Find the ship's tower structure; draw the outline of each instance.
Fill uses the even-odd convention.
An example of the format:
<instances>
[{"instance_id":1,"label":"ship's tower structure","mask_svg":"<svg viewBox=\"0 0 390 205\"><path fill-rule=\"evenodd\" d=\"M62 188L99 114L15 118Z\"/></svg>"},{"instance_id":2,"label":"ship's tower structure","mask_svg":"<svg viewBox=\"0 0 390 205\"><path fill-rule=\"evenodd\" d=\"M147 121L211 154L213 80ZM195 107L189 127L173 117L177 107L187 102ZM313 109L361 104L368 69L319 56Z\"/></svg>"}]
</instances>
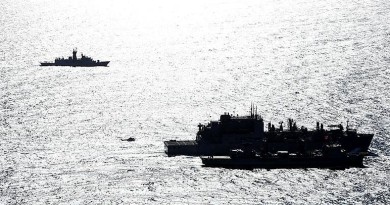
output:
<instances>
[{"instance_id":1,"label":"ship's tower structure","mask_svg":"<svg viewBox=\"0 0 390 205\"><path fill-rule=\"evenodd\" d=\"M73 49L73 61L76 61L77 59L77 55L76 57L77 51L76 49Z\"/></svg>"}]
</instances>

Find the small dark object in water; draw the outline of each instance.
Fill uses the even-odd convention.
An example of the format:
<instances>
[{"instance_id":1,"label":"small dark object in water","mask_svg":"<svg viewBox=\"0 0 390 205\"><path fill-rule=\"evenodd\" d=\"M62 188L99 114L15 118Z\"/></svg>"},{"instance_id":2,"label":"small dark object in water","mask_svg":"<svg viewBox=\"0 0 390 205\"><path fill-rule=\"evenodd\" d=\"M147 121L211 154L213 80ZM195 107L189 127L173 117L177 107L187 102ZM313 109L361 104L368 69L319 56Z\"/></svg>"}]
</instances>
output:
<instances>
[{"instance_id":1,"label":"small dark object in water","mask_svg":"<svg viewBox=\"0 0 390 205\"><path fill-rule=\"evenodd\" d=\"M129 137L131 138L126 139L122 139L122 141L126 141L130 142L135 141L135 138Z\"/></svg>"}]
</instances>

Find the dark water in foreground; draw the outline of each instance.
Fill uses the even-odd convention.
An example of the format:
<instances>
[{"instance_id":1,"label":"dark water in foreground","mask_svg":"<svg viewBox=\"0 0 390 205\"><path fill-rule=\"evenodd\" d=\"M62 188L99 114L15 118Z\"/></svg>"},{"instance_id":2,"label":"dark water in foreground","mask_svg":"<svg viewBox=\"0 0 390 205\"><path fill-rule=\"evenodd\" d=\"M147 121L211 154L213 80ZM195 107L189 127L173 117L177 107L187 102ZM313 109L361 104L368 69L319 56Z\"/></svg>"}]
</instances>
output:
<instances>
[{"instance_id":1,"label":"dark water in foreground","mask_svg":"<svg viewBox=\"0 0 390 205\"><path fill-rule=\"evenodd\" d=\"M345 1L327 0L314 3L306 0L222 1L114 1L21 1L0 1L0 78L0 166L0 204L111 204L120 203L143 204L192 204L196 203L271 204L285 203L298 204L389 204L390 158L389 140L390 128L390 100L388 92L390 85L390 25L390 3L386 1ZM235 170L203 168L198 157L166 157L163 152L163 141L171 139L194 139L198 123L217 119L224 111L239 114L247 114L251 102L255 103L266 121L278 122L289 117L295 118L299 124L313 129L316 121L332 124L349 121L361 132L376 133L370 150L378 154L378 158L367 158L364 169L355 168L344 170L311 169L305 170ZM70 54L73 47L97 59L111 61L108 68L39 67L39 62ZM137 138L133 143L120 141L129 137Z\"/></svg>"}]
</instances>

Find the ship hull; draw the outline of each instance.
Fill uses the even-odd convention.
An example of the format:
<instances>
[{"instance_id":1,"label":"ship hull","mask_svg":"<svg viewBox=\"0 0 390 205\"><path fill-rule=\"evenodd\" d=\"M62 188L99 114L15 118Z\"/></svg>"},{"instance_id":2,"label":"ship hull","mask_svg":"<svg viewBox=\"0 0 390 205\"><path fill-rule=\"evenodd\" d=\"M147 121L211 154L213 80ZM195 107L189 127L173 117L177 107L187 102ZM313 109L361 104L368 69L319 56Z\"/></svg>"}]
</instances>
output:
<instances>
[{"instance_id":1,"label":"ship hull","mask_svg":"<svg viewBox=\"0 0 390 205\"><path fill-rule=\"evenodd\" d=\"M239 158L233 159L229 157L200 157L205 167L217 167L239 169L244 169L263 168L267 169L284 168L329 168L340 169L352 167L363 167L363 156L347 156L343 157L332 158L322 157L307 157L285 158L272 157L256 158Z\"/></svg>"},{"instance_id":2,"label":"ship hull","mask_svg":"<svg viewBox=\"0 0 390 205\"><path fill-rule=\"evenodd\" d=\"M248 143L249 142L233 143L207 143L197 142L196 140L188 141L180 141L173 140L164 142L165 152L168 156L184 155L193 156L225 156L229 155L230 150L237 148L237 145ZM359 134L359 136L355 138L351 139L347 138L341 140L343 148L348 152L354 152L358 153L363 152L367 152L373 138L373 134ZM289 150L289 152L299 152L299 145L295 144L287 143L283 141L278 143L267 143L266 145L259 141L250 141L251 148L257 151L261 151L258 149L263 146L267 147L268 151L276 152L279 150ZM323 142L320 143L308 142L304 146L308 149L313 150L322 148L324 144Z\"/></svg>"},{"instance_id":3,"label":"ship hull","mask_svg":"<svg viewBox=\"0 0 390 205\"><path fill-rule=\"evenodd\" d=\"M108 65L110 61L102 61L94 63L90 63L76 62L77 63L67 62L56 63L50 62L42 62L41 61L40 66L62 66L79 67L91 67L104 66L108 66Z\"/></svg>"},{"instance_id":4,"label":"ship hull","mask_svg":"<svg viewBox=\"0 0 390 205\"><path fill-rule=\"evenodd\" d=\"M179 141L173 140L165 141L164 144L165 153L169 156L176 156L180 155L193 156L224 156L229 154L232 149L236 148L236 144L223 143L217 144L219 143L199 143L194 140ZM256 149L256 147L260 147L261 143L257 141L251 141L251 147L248 148Z\"/></svg>"}]
</instances>

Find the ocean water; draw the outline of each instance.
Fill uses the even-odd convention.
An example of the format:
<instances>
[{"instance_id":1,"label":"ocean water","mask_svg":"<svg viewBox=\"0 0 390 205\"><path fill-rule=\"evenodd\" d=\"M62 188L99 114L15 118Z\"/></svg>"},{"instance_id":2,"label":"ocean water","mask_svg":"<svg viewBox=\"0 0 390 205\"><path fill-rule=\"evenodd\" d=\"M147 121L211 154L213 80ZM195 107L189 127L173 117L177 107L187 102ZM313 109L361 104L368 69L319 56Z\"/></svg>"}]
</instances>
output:
<instances>
[{"instance_id":1,"label":"ocean water","mask_svg":"<svg viewBox=\"0 0 390 205\"><path fill-rule=\"evenodd\" d=\"M326 0L317 2L306 0L196 0L97 1L87 0L1 0L0 8L0 204L279 204L390 204L390 197L390 139L390 2L385 0ZM320 121L326 125L350 122L359 132L376 134L369 150L380 156L367 158L364 163L367 167L342 170L315 169L235 170L202 167L199 157L167 157L164 153L163 141L172 139L181 140L194 139L198 124L217 119L224 112L246 115L252 102L266 121L278 122L291 117L297 120L299 126L315 127L315 122ZM75 47L81 52L100 60L111 60L109 67L82 68L64 67L40 67L39 62L62 56L67 57ZM134 142L120 141L129 137L137 138Z\"/></svg>"}]
</instances>

